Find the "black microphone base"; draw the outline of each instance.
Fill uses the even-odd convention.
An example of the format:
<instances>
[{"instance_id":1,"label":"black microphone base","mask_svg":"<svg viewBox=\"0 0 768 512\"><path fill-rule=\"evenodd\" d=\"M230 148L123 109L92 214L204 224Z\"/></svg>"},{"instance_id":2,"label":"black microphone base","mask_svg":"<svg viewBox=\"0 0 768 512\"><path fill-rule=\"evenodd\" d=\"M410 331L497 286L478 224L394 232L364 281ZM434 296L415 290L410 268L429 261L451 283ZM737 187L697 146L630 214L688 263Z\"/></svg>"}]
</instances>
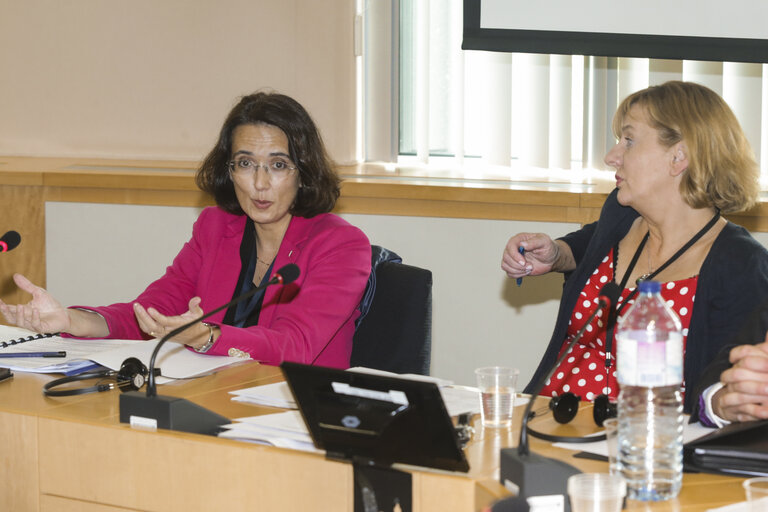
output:
<instances>
[{"instance_id":1,"label":"black microphone base","mask_svg":"<svg viewBox=\"0 0 768 512\"><path fill-rule=\"evenodd\" d=\"M120 422L128 423L171 430L210 435L217 435L220 430L220 426L231 423L229 419L184 399L175 397L158 395L150 397L139 391L133 391L120 394Z\"/></svg>"},{"instance_id":2,"label":"black microphone base","mask_svg":"<svg viewBox=\"0 0 768 512\"><path fill-rule=\"evenodd\" d=\"M501 449L500 458L500 482L505 485L506 480L518 487L520 496L526 497L560 495L564 496L565 511L570 512L570 505L567 494L567 481L570 476L581 473L578 469L562 461L541 456L530 452L525 455L519 454L517 448Z\"/></svg>"}]
</instances>

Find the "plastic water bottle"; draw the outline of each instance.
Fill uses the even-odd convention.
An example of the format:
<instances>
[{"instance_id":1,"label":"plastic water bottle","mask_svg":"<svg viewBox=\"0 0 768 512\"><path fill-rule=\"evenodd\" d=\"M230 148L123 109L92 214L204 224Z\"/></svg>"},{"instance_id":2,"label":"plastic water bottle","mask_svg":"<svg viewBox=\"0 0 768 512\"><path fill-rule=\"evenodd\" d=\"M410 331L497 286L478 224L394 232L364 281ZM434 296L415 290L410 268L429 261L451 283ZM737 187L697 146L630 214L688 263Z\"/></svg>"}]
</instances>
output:
<instances>
[{"instance_id":1,"label":"plastic water bottle","mask_svg":"<svg viewBox=\"0 0 768 512\"><path fill-rule=\"evenodd\" d=\"M618 455L620 471L627 483L627 498L645 501L668 500L678 495L682 482L682 445L683 417L682 408L683 352L681 324L677 316L661 298L659 282L644 281L639 284L639 294L633 305L617 324L617 378L620 388L618 403Z\"/></svg>"}]
</instances>

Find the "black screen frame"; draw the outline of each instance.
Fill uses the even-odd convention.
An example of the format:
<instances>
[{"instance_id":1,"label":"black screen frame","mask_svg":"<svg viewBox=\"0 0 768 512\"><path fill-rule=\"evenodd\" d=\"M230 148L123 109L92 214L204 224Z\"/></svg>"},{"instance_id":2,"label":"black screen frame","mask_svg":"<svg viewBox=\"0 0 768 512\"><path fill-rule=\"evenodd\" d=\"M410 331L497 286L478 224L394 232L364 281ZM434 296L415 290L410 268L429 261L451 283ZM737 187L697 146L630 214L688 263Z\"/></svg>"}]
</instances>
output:
<instances>
[{"instance_id":1,"label":"black screen frame","mask_svg":"<svg viewBox=\"0 0 768 512\"><path fill-rule=\"evenodd\" d=\"M281 368L316 447L325 450L327 458L383 467L398 463L467 473L469 465L451 418L448 413L438 387L435 383L289 362L282 362ZM367 434L323 426L323 415L333 394L330 390L332 383L342 383L369 390L396 391L407 397L409 405L386 422L373 421L382 427L373 433ZM383 404L380 400L364 397L349 397L338 393L338 398L334 406L337 411L343 409L347 415L362 416L366 414L348 401L357 399L379 409Z\"/></svg>"},{"instance_id":2,"label":"black screen frame","mask_svg":"<svg viewBox=\"0 0 768 512\"><path fill-rule=\"evenodd\" d=\"M759 39L653 35L555 31L480 28L481 0L464 0L463 42L462 49L504 52L600 56L611 57L631 57L663 59L761 63L768 63L768 40Z\"/></svg>"}]
</instances>

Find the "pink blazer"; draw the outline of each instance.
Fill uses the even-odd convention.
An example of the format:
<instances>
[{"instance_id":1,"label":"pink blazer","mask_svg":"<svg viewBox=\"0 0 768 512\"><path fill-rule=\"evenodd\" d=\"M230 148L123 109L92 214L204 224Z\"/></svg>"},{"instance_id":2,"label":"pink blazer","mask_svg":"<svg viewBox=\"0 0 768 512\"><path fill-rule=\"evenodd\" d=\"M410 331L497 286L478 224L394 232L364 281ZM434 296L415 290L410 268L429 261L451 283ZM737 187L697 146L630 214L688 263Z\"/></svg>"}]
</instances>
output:
<instances>
[{"instance_id":1,"label":"pink blazer","mask_svg":"<svg viewBox=\"0 0 768 512\"><path fill-rule=\"evenodd\" d=\"M274 262L275 270L289 263L295 263L300 269L300 276L290 285L273 285L266 290L257 326L239 328L220 324L226 312L222 310L205 321L221 326L221 334L208 353L215 355L227 355L232 348L247 352L253 359L275 366L284 360L342 368L349 366L357 309L371 271L371 250L369 241L362 231L333 214L322 214L312 218L293 217ZM209 311L230 301L235 291L241 267L239 251L247 217L229 214L216 207L209 207L203 211L194 225L192 238L185 245L161 278L151 284L136 300L145 307L153 307L165 315L178 315L188 310L188 301L196 295L202 298L201 306L204 311ZM120 303L104 307L86 308L102 314L108 323L111 338L140 339L147 337L139 328L130 303Z\"/></svg>"}]
</instances>

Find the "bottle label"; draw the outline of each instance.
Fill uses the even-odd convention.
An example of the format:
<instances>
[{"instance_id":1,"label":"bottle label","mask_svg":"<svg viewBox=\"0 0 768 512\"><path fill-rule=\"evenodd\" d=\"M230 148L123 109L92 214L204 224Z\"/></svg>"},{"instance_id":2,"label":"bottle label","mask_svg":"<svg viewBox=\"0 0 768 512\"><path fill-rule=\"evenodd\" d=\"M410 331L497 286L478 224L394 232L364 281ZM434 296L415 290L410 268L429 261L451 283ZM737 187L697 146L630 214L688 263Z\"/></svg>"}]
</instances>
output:
<instances>
[{"instance_id":1,"label":"bottle label","mask_svg":"<svg viewBox=\"0 0 768 512\"><path fill-rule=\"evenodd\" d=\"M683 338L680 332L669 332L666 341L656 341L652 333L640 330L622 332L617 334L617 381L622 385L652 387L682 384L683 378Z\"/></svg>"}]
</instances>

